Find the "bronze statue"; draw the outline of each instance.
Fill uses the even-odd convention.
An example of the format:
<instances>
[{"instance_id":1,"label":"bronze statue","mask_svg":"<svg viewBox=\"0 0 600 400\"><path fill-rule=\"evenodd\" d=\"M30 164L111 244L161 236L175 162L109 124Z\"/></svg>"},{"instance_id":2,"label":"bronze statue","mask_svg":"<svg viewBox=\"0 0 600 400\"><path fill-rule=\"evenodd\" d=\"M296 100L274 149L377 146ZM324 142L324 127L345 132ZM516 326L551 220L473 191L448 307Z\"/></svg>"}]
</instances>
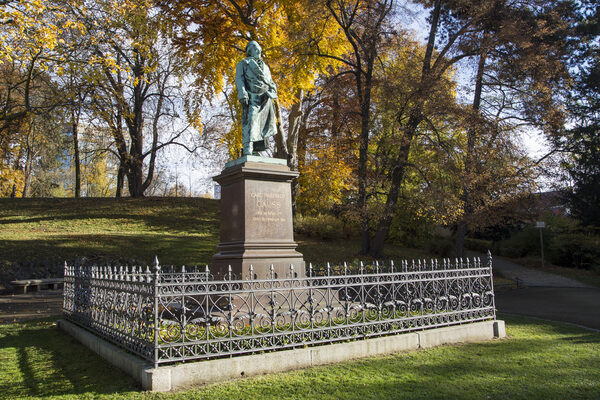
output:
<instances>
[{"instance_id":1,"label":"bronze statue","mask_svg":"<svg viewBox=\"0 0 600 400\"><path fill-rule=\"evenodd\" d=\"M275 118L275 112L273 100L277 98L277 90L268 67L261 58L261 46L255 41L250 41L245 48L247 57L237 64L235 82L239 100L242 104L242 129L243 155L257 155L268 148L269 140L276 133Z\"/></svg>"}]
</instances>

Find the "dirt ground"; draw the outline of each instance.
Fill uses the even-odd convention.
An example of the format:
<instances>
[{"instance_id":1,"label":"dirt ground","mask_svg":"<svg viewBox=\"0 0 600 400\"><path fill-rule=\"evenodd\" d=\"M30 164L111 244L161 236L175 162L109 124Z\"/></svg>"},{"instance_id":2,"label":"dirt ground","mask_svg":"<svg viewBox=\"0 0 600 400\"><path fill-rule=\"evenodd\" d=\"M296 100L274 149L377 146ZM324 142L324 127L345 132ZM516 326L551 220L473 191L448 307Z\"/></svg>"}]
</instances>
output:
<instances>
[{"instance_id":1,"label":"dirt ground","mask_svg":"<svg viewBox=\"0 0 600 400\"><path fill-rule=\"evenodd\" d=\"M63 297L62 289L58 291L50 290L45 291L35 292L29 294L7 295L0 296L0 324L4 324L22 321L35 318L40 318L57 315L58 316L62 313Z\"/></svg>"}]
</instances>

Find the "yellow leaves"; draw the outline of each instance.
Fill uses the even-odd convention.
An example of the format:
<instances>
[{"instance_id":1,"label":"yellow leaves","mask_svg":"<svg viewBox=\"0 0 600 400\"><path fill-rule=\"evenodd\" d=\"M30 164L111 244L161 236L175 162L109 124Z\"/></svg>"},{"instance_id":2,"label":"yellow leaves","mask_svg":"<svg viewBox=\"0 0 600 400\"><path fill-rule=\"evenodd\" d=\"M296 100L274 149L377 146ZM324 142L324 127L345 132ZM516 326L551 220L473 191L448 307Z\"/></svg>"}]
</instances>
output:
<instances>
[{"instance_id":1,"label":"yellow leaves","mask_svg":"<svg viewBox=\"0 0 600 400\"><path fill-rule=\"evenodd\" d=\"M207 100L213 98L233 82L236 63L246 56L243 51L249 37L257 40L263 49L263 57L269 66L278 89L279 103L284 107L289 107L295 100L295 92L299 89L310 90L314 88L316 76L332 64L332 60L312 54L309 50L309 43L317 43L330 54L339 55L346 51L348 45L344 40L334 21L328 18L324 9L307 0L257 0L251 3L254 11L246 21L230 2L204 2L201 10L185 0L171 2L168 8L171 24L177 28L180 53L187 58L192 71L197 75L196 86L204 89L203 94Z\"/></svg>"},{"instance_id":2,"label":"yellow leaves","mask_svg":"<svg viewBox=\"0 0 600 400\"><path fill-rule=\"evenodd\" d=\"M16 197L21 197L23 191L24 183L24 174L22 170L15 170L1 162L0 163L0 197L7 197L11 195L14 187Z\"/></svg>"},{"instance_id":3,"label":"yellow leaves","mask_svg":"<svg viewBox=\"0 0 600 400\"><path fill-rule=\"evenodd\" d=\"M233 123L230 130L225 133L219 140L220 144L226 147L228 151L229 155L231 159L235 159L241 156L242 142L242 134L241 117Z\"/></svg>"},{"instance_id":4,"label":"yellow leaves","mask_svg":"<svg viewBox=\"0 0 600 400\"><path fill-rule=\"evenodd\" d=\"M351 188L351 184L353 177L353 173L352 169L342 157L339 149L332 145L326 145L324 148L317 149L310 161L300 168L299 189L297 200L300 209L312 213L323 212L327 212L335 205L341 203L345 192Z\"/></svg>"},{"instance_id":5,"label":"yellow leaves","mask_svg":"<svg viewBox=\"0 0 600 400\"><path fill-rule=\"evenodd\" d=\"M0 64L17 60L28 60L34 55L42 54L44 60L47 60L54 57L58 46L66 44L62 36L70 30L75 29L81 33L85 31L83 24L74 20L75 18L67 14L64 10L65 6L77 8L79 0L64 0L59 5L51 1L31 0L20 0L18 1L9 1L7 5L0 6L0 22L2 29L0 36ZM48 61L44 61L48 69Z\"/></svg>"}]
</instances>

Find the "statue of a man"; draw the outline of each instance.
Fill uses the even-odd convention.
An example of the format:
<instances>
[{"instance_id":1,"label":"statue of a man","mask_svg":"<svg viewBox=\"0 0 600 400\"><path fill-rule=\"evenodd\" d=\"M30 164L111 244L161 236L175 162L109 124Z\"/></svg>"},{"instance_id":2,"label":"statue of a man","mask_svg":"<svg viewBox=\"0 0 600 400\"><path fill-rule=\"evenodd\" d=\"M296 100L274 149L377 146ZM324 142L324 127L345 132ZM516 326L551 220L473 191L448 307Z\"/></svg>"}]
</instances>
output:
<instances>
[{"instance_id":1,"label":"statue of a man","mask_svg":"<svg viewBox=\"0 0 600 400\"><path fill-rule=\"evenodd\" d=\"M274 136L276 130L275 121L275 112L273 100L277 98L277 90L268 67L261 58L261 48L256 41L250 41L245 48L247 57L237 64L235 83L239 99L242 104L242 127L243 155L257 155L268 148L269 138Z\"/></svg>"}]
</instances>

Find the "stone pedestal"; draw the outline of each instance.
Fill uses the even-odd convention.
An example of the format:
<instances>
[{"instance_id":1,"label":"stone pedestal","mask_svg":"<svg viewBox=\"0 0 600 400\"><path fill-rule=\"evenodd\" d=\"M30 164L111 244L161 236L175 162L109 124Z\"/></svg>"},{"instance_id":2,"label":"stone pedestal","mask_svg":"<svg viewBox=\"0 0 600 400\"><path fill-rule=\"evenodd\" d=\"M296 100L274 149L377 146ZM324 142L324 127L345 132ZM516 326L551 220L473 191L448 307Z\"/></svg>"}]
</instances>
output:
<instances>
[{"instance_id":1,"label":"stone pedestal","mask_svg":"<svg viewBox=\"0 0 600 400\"><path fill-rule=\"evenodd\" d=\"M294 265L294 274L299 277L305 276L305 264L302 255L295 250L298 245L294 242L291 197L291 180L299 175L287 167L285 160L254 156L245 156L226 164L222 173L213 179L221 185L221 217L220 242L211 264L211 272L223 274L227 273L229 265L238 279L247 278L251 264L256 279L264 279L270 276L270 266L273 265L276 276L280 278L290 277L290 265Z\"/></svg>"}]
</instances>

